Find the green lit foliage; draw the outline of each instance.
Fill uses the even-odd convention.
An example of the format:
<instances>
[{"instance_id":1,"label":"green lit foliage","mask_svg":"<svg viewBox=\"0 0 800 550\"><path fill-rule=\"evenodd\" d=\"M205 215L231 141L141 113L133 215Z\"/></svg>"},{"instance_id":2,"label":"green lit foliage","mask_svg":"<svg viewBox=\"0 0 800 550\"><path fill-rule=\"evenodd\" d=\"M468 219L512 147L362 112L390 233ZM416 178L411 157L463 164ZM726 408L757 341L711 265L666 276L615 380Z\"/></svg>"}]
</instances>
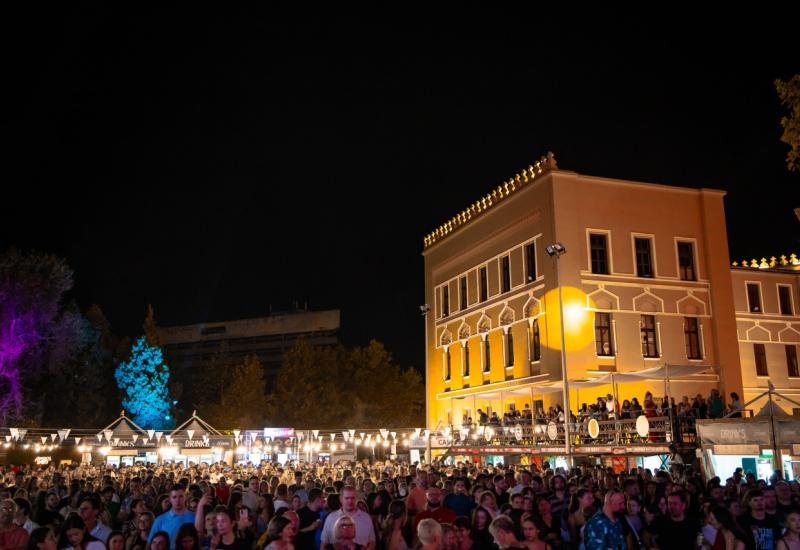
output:
<instances>
[{"instance_id":1,"label":"green lit foliage","mask_svg":"<svg viewBox=\"0 0 800 550\"><path fill-rule=\"evenodd\" d=\"M373 426L402 428L414 426L423 421L424 393L421 377L414 369L403 369L393 363L390 354L381 343L373 340L365 347L346 348L342 345L333 348L313 347L301 339L284 357L283 364L278 374L274 391L270 397L269 418L271 424L313 429Z\"/></svg>"},{"instance_id":2,"label":"green lit foliage","mask_svg":"<svg viewBox=\"0 0 800 550\"><path fill-rule=\"evenodd\" d=\"M165 429L175 426L171 412L171 400L168 389L169 376L169 367L164 364L160 348L148 345L144 335L134 343L129 360L120 363L115 373L117 384L124 393L122 404L136 423L146 429Z\"/></svg>"},{"instance_id":3,"label":"green lit foliage","mask_svg":"<svg viewBox=\"0 0 800 550\"><path fill-rule=\"evenodd\" d=\"M774 82L779 96L781 100L781 104L789 109L789 115L782 117L781 122L784 131L781 140L790 146L790 150L787 154L787 166L790 171L800 171L800 74L796 74L789 81L785 82L779 79Z\"/></svg>"},{"instance_id":4,"label":"green lit foliage","mask_svg":"<svg viewBox=\"0 0 800 550\"><path fill-rule=\"evenodd\" d=\"M222 391L213 402L200 408L203 412L204 418L217 428L229 429L247 427L256 427L263 426L266 415L267 402L264 387L264 370L255 354L245 358L244 363L236 366L230 375L230 380L224 384Z\"/></svg>"}]
</instances>

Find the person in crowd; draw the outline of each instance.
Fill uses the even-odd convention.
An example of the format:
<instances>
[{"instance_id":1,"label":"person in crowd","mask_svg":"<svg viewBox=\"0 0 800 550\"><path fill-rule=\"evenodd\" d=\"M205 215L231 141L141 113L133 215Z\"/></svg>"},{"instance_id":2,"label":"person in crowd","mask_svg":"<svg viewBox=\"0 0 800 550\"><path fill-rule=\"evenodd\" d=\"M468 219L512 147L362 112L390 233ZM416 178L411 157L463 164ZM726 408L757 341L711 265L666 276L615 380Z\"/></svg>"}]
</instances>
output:
<instances>
[{"instance_id":1,"label":"person in crowd","mask_svg":"<svg viewBox=\"0 0 800 550\"><path fill-rule=\"evenodd\" d=\"M421 550L440 550L443 534L441 525L435 520L431 518L428 518L421 521L417 526L416 533L421 545Z\"/></svg>"},{"instance_id":2,"label":"person in crowd","mask_svg":"<svg viewBox=\"0 0 800 550\"><path fill-rule=\"evenodd\" d=\"M106 550L105 544L89 533L88 529L83 519L77 514L70 514L62 524L58 544L59 550Z\"/></svg>"},{"instance_id":3,"label":"person in crowd","mask_svg":"<svg viewBox=\"0 0 800 550\"><path fill-rule=\"evenodd\" d=\"M58 546L57 538L50 527L40 527L33 530L28 538L27 550L57 550Z\"/></svg>"},{"instance_id":4,"label":"person in crowd","mask_svg":"<svg viewBox=\"0 0 800 550\"><path fill-rule=\"evenodd\" d=\"M196 513L189 511L186 507L186 501L185 488L181 485L174 485L169 492L170 509L157 517L152 525L148 541L151 545L154 534L163 531L167 532L170 540L170 548L175 549L174 538L180 526L186 523L194 523ZM205 494L197 507L202 508L208 503L208 498ZM198 532L205 526L200 525Z\"/></svg>"},{"instance_id":5,"label":"person in crowd","mask_svg":"<svg viewBox=\"0 0 800 550\"><path fill-rule=\"evenodd\" d=\"M593 515L584 528L584 545L586 550L621 550L628 549L621 523L618 517L625 507L625 499L623 493L615 488L606 492L604 505L602 509Z\"/></svg>"},{"instance_id":6,"label":"person in crowd","mask_svg":"<svg viewBox=\"0 0 800 550\"><path fill-rule=\"evenodd\" d=\"M276 516L270 522L267 528L267 539L268 543L264 550L291 550L295 547L293 542L295 535L293 523L288 518L281 516ZM304 548L313 548L313 541L311 546L305 546Z\"/></svg>"},{"instance_id":7,"label":"person in crowd","mask_svg":"<svg viewBox=\"0 0 800 550\"><path fill-rule=\"evenodd\" d=\"M500 515L491 522L489 530L496 544L500 549L513 548L525 548L526 546L517 539L515 532L515 527L513 522L508 516Z\"/></svg>"}]
</instances>

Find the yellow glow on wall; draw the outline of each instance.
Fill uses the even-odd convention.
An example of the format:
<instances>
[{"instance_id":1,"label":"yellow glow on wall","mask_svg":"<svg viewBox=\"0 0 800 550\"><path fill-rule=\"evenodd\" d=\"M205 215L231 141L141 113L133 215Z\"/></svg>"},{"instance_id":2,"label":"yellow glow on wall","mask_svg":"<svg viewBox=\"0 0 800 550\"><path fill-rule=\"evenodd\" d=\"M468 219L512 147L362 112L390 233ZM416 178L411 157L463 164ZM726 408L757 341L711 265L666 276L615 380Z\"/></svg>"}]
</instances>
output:
<instances>
[{"instance_id":1,"label":"yellow glow on wall","mask_svg":"<svg viewBox=\"0 0 800 550\"><path fill-rule=\"evenodd\" d=\"M583 349L594 344L594 312L589 309L595 307L594 302L588 297L588 309L586 292L574 287L562 287L562 298L564 314L565 346L567 351L575 351ZM556 288L547 292L544 297L547 317L547 328L550 333L547 339L542 339L542 345L559 350L561 346L560 333L561 328L558 289Z\"/></svg>"}]
</instances>

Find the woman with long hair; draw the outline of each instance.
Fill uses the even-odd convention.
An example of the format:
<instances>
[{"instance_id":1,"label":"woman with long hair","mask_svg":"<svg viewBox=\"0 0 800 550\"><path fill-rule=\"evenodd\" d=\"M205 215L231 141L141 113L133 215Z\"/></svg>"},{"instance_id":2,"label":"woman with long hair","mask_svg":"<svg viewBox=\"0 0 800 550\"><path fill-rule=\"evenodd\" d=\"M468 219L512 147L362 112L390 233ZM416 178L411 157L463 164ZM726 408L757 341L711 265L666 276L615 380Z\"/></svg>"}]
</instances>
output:
<instances>
[{"instance_id":1,"label":"woman with long hair","mask_svg":"<svg viewBox=\"0 0 800 550\"><path fill-rule=\"evenodd\" d=\"M525 515L522 521L523 543L528 550L550 550L551 546L546 542L539 538L539 533L545 529L538 517L531 515Z\"/></svg>"},{"instance_id":2,"label":"woman with long hair","mask_svg":"<svg viewBox=\"0 0 800 550\"><path fill-rule=\"evenodd\" d=\"M76 514L70 514L62 525L58 545L59 550L105 550L105 545L87 531L86 526L82 518Z\"/></svg>"},{"instance_id":3,"label":"woman with long hair","mask_svg":"<svg viewBox=\"0 0 800 550\"><path fill-rule=\"evenodd\" d=\"M295 535L294 526L291 520L283 516L277 516L271 519L266 530L268 543L264 550L292 550L294 546L292 541Z\"/></svg>"},{"instance_id":4,"label":"woman with long hair","mask_svg":"<svg viewBox=\"0 0 800 550\"><path fill-rule=\"evenodd\" d=\"M382 538L384 542L386 550L408 550L409 547L403 531L407 521L407 510L405 502L401 500L394 500L389 504L387 514L383 522L382 531Z\"/></svg>"},{"instance_id":5,"label":"woman with long hair","mask_svg":"<svg viewBox=\"0 0 800 550\"><path fill-rule=\"evenodd\" d=\"M114 530L110 533L106 542L107 550L125 550L125 538L122 532Z\"/></svg>"},{"instance_id":6,"label":"woman with long hair","mask_svg":"<svg viewBox=\"0 0 800 550\"><path fill-rule=\"evenodd\" d=\"M200 550L200 544L199 535L195 526L190 523L186 523L180 526L175 537L175 546L176 550ZM114 550L109 546L109 550Z\"/></svg>"},{"instance_id":7,"label":"woman with long hair","mask_svg":"<svg viewBox=\"0 0 800 550\"><path fill-rule=\"evenodd\" d=\"M485 508L479 505L474 509L472 517L472 530L470 534L470 538L478 547L489 548L493 543L493 538L489 530L489 526L492 521L491 513Z\"/></svg>"},{"instance_id":8,"label":"woman with long hair","mask_svg":"<svg viewBox=\"0 0 800 550\"><path fill-rule=\"evenodd\" d=\"M218 506L214 509L216 534L213 534L209 543L209 550L250 550L252 543L252 537L248 537L249 532L245 530L242 533L246 536L241 536L237 528L237 524L232 512L228 507L222 506Z\"/></svg>"},{"instance_id":9,"label":"woman with long hair","mask_svg":"<svg viewBox=\"0 0 800 550\"><path fill-rule=\"evenodd\" d=\"M796 550L800 549L800 511L794 510L788 512L785 519L786 531L781 539L777 543L776 550Z\"/></svg>"},{"instance_id":10,"label":"woman with long hair","mask_svg":"<svg viewBox=\"0 0 800 550\"><path fill-rule=\"evenodd\" d=\"M722 506L714 506L710 511L709 516L710 524L718 531L711 550L744 550L746 537L744 533L728 510Z\"/></svg>"},{"instance_id":11,"label":"woman with long hair","mask_svg":"<svg viewBox=\"0 0 800 550\"><path fill-rule=\"evenodd\" d=\"M568 527L570 534L570 540L576 543L581 540L581 530L594 512L594 501L593 492L583 488L572 494L570 504L568 510L569 514L567 518Z\"/></svg>"}]
</instances>

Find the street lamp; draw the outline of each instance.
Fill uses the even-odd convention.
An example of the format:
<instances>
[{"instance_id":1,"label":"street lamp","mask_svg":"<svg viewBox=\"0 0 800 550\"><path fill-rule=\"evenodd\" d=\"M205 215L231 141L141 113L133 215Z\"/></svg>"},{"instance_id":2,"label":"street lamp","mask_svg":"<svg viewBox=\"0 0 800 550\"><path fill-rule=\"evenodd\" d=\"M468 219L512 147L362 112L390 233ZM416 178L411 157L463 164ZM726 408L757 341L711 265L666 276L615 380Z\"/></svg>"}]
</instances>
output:
<instances>
[{"instance_id":1,"label":"street lamp","mask_svg":"<svg viewBox=\"0 0 800 550\"><path fill-rule=\"evenodd\" d=\"M561 339L561 363L563 388L564 418L565 450L568 467L572 468L572 449L570 429L571 416L569 398L569 388L566 364L566 352L565 341L564 316L562 296L562 287L560 283L559 262L560 257L567 252L563 244L557 242L547 246L546 251L549 256L555 259L556 275L556 283L558 287L559 311Z\"/></svg>"},{"instance_id":2,"label":"street lamp","mask_svg":"<svg viewBox=\"0 0 800 550\"><path fill-rule=\"evenodd\" d=\"M425 426L428 427L429 415L429 380L430 376L428 358L428 339L427 318L432 306L426 303L419 306L420 311L425 321L424 324L425 348ZM430 445L430 437L427 438L426 453L426 462L430 464L430 456L431 452Z\"/></svg>"}]
</instances>

